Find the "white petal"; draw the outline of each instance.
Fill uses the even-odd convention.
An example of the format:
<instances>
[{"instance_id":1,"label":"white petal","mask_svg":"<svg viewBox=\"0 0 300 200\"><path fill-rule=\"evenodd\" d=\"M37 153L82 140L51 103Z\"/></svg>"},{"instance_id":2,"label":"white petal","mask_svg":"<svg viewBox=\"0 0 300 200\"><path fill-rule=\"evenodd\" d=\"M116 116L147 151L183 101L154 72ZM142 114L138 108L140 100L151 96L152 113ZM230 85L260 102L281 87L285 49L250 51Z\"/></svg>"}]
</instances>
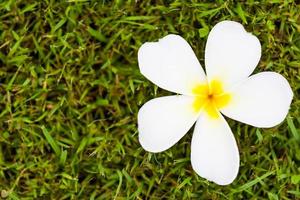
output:
<instances>
[{"instance_id":1,"label":"white petal","mask_svg":"<svg viewBox=\"0 0 300 200\"><path fill-rule=\"evenodd\" d=\"M141 144L144 149L150 152L160 152L165 150L171 147L185 135L197 119L198 115L197 113L193 111L192 106L194 99L193 97L180 95L176 96L170 96L157 98L149 101L143 105L138 114L138 122L139 140Z\"/></svg>"},{"instance_id":2,"label":"white petal","mask_svg":"<svg viewBox=\"0 0 300 200\"><path fill-rule=\"evenodd\" d=\"M259 40L255 36L250 33L246 32L243 26L237 22L229 21L222 21L214 26L209 35L208 38L205 51L205 64L207 75L209 80L220 79L223 83L225 88L229 88L233 84L242 80L248 77L252 73L259 61L261 54L261 46Z\"/></svg>"},{"instance_id":3,"label":"white petal","mask_svg":"<svg viewBox=\"0 0 300 200\"><path fill-rule=\"evenodd\" d=\"M192 140L191 153L191 161L193 169L202 177L214 182L220 185L226 185L231 183L236 177L238 173L239 165L239 154L237 145L234 137L232 133L230 128L225 120L221 115L218 119L212 119L204 113L202 113L196 124Z\"/></svg>"},{"instance_id":4,"label":"white petal","mask_svg":"<svg viewBox=\"0 0 300 200\"><path fill-rule=\"evenodd\" d=\"M148 79L163 89L182 94L192 94L192 90L195 85L200 83L206 82L206 78L203 70L192 49L188 43L180 36L171 34L164 37L157 42L147 42L141 46L138 52L138 60L141 73Z\"/></svg>"},{"instance_id":5,"label":"white petal","mask_svg":"<svg viewBox=\"0 0 300 200\"><path fill-rule=\"evenodd\" d=\"M271 72L264 72L251 76L239 85L232 89L232 102L227 106L221 110L223 114L233 119L258 127L272 127L282 122L287 114L293 97L293 93L288 82L284 77L277 73Z\"/></svg>"}]
</instances>

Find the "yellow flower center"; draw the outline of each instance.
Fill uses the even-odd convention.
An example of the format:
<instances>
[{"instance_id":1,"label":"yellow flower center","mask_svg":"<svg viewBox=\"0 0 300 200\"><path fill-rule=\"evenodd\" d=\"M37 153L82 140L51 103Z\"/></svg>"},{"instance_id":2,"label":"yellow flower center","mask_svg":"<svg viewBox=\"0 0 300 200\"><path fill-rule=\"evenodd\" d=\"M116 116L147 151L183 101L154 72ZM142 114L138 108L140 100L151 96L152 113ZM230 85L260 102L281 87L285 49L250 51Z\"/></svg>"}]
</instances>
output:
<instances>
[{"instance_id":1,"label":"yellow flower center","mask_svg":"<svg viewBox=\"0 0 300 200\"><path fill-rule=\"evenodd\" d=\"M197 86L193 88L193 93L195 94L196 98L194 102L193 103L193 108L195 112L199 112L202 108L210 117L214 118L218 118L219 114L218 110L224 107L229 103L231 99L231 95L228 93L224 93L222 84L221 82L217 80L213 80L208 84L197 85Z\"/></svg>"}]
</instances>

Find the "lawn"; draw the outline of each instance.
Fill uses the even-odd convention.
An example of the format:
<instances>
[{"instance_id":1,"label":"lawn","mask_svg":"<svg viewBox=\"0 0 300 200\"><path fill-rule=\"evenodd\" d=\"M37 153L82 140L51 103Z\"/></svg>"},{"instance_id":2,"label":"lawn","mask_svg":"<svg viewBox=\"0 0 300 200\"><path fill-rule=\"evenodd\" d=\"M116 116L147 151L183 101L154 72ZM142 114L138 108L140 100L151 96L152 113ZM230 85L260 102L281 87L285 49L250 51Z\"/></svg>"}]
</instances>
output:
<instances>
[{"instance_id":1,"label":"lawn","mask_svg":"<svg viewBox=\"0 0 300 200\"><path fill-rule=\"evenodd\" d=\"M182 1L122 1L66 0L62 1L6 0L0 2L0 194L2 198L15 199L189 199L300 199L300 14L300 4L293 1L244 1L240 3L219 0L214 2ZM150 99L172 93L160 89L140 74L137 61L137 51L144 42L157 40L170 33L179 34L190 43L201 63L204 67L204 49L209 31L216 23L225 19L237 21L243 24L246 29L258 37L262 45L262 57L255 73L265 71L276 71L288 79L294 93L294 98L288 115L284 122L274 128L266 129L257 128L227 119L235 136L240 152L240 170L237 179L229 186L219 186L200 177L192 170L190 159L190 143L192 136L192 130L169 150L156 154L146 152L138 143L137 116L139 108Z\"/></svg>"}]
</instances>

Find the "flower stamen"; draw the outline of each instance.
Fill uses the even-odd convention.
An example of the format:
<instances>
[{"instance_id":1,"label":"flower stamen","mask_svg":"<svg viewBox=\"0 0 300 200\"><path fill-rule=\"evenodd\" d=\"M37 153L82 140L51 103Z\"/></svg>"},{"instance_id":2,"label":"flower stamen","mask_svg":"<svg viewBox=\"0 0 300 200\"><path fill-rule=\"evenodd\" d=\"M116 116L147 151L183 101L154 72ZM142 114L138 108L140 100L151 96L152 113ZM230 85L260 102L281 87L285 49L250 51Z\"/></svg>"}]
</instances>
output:
<instances>
[{"instance_id":1,"label":"flower stamen","mask_svg":"<svg viewBox=\"0 0 300 200\"><path fill-rule=\"evenodd\" d=\"M221 82L217 80L213 80L208 84L197 85L193 90L194 95L195 94L196 98L193 104L193 108L195 112L198 112L203 109L211 118L218 118L219 114L218 110L224 107L229 103L231 99L231 95L227 93L224 93L223 88Z\"/></svg>"}]
</instances>

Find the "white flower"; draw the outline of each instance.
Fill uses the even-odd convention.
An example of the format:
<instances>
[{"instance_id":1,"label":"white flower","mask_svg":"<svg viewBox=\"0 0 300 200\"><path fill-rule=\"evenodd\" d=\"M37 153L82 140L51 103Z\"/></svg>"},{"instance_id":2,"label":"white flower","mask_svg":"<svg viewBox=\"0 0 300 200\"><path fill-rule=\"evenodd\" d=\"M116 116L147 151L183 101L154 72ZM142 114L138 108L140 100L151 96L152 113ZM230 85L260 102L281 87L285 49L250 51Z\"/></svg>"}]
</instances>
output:
<instances>
[{"instance_id":1,"label":"white flower","mask_svg":"<svg viewBox=\"0 0 300 200\"><path fill-rule=\"evenodd\" d=\"M205 52L205 58L206 76L190 45L181 37L177 35L168 35L156 42L148 42L142 45L138 52L138 60L141 73L148 79L161 88L181 95L168 96L153 99L143 105L138 114L139 141L144 149L150 152L160 152L169 148L181 139L196 122L191 145L191 161L193 169L202 177L221 185L229 184L237 177L239 166L239 154L236 142L230 128L222 115L256 127L272 127L283 121L287 114L292 100L293 94L288 82L284 77L277 73L271 72L263 72L250 76L258 63L261 56L261 46L259 40L250 33L246 32L241 24L231 21L222 21L213 27L208 37Z\"/></svg>"}]
</instances>

